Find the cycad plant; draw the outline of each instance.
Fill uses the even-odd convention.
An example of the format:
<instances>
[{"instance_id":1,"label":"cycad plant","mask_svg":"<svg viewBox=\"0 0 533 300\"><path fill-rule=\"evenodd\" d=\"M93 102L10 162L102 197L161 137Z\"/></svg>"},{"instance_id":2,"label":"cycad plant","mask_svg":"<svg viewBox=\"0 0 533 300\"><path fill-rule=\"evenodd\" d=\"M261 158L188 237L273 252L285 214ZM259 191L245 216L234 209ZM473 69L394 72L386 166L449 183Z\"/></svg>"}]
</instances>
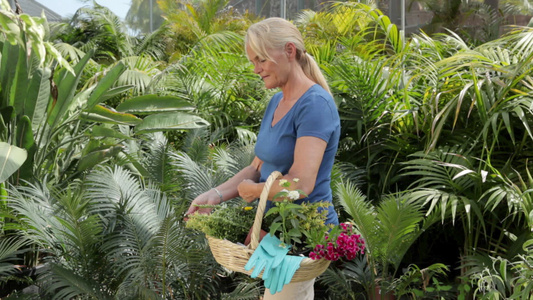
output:
<instances>
[{"instance_id":1,"label":"cycad plant","mask_svg":"<svg viewBox=\"0 0 533 300\"><path fill-rule=\"evenodd\" d=\"M342 276L348 276L363 286L368 297L375 299L378 286L384 292L392 290L392 282L396 276L403 258L405 254L422 233L439 220L439 216L435 213L425 216L419 201L411 197L409 193L403 193L387 195L376 205L366 200L366 196L353 184L349 182L343 182L337 188L337 195L343 208L350 216L348 220L352 222L365 241L365 256L368 266L367 271L365 264L358 260L346 262L346 271L341 272Z\"/></svg>"},{"instance_id":2,"label":"cycad plant","mask_svg":"<svg viewBox=\"0 0 533 300\"><path fill-rule=\"evenodd\" d=\"M23 233L42 249L46 271L37 280L43 298L60 299L79 297L94 299L107 299L118 298L125 299L204 298L218 293L216 274L220 269L209 254L204 241L184 229L181 217L173 208L172 200L152 185L143 183L123 168L106 167L94 171L83 184L75 183L63 190L49 190L45 183L11 189L8 202L10 211Z\"/></svg>"},{"instance_id":3,"label":"cycad plant","mask_svg":"<svg viewBox=\"0 0 533 300\"><path fill-rule=\"evenodd\" d=\"M183 194L192 201L196 196L226 181L242 169L250 164L254 157L254 147L255 135L250 136L251 139L244 138L228 144L221 143L217 143L217 136L219 136L217 132L211 133L204 129L201 129L190 132L182 151L170 153L170 163L173 167L180 175L179 176L184 182Z\"/></svg>"}]
</instances>

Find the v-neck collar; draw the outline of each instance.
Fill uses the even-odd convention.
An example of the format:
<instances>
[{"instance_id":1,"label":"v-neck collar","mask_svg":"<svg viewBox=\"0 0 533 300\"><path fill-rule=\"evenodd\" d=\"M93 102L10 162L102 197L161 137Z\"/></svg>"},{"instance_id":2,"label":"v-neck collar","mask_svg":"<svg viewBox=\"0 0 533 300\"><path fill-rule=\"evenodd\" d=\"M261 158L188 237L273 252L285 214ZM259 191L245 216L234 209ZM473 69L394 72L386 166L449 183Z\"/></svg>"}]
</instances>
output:
<instances>
[{"instance_id":1,"label":"v-neck collar","mask_svg":"<svg viewBox=\"0 0 533 300\"><path fill-rule=\"evenodd\" d=\"M282 95L279 99L276 105L276 107L272 112L272 114L270 118L270 127L271 129L281 122L286 118L286 116L290 114L294 108L305 95L317 85L318 84L313 84L299 97L285 114L274 124L273 123L274 116L277 109L283 98L283 93Z\"/></svg>"}]
</instances>

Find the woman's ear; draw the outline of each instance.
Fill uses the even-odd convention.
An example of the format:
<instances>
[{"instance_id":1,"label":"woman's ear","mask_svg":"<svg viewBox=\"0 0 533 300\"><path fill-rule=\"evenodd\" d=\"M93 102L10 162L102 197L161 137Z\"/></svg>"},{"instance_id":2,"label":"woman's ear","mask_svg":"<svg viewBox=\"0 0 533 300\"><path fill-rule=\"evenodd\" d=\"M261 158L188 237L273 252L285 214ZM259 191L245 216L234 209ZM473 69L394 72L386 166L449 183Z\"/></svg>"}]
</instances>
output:
<instances>
[{"instance_id":1,"label":"woman's ear","mask_svg":"<svg viewBox=\"0 0 533 300\"><path fill-rule=\"evenodd\" d=\"M296 57L296 53L297 51L296 47L294 43L288 42L285 46L285 51L288 57L289 58L293 57L292 58Z\"/></svg>"}]
</instances>

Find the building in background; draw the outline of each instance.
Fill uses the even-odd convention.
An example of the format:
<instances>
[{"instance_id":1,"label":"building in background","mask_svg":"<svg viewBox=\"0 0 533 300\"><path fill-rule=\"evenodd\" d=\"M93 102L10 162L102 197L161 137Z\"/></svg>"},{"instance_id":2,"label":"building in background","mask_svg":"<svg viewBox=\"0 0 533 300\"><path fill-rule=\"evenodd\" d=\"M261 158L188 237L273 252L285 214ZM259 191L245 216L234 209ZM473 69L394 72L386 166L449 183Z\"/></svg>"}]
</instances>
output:
<instances>
[{"instance_id":1,"label":"building in background","mask_svg":"<svg viewBox=\"0 0 533 300\"><path fill-rule=\"evenodd\" d=\"M327 1L321 0L231 0L228 4L241 12L247 11L263 17L283 17L287 19L295 19L300 11L307 9L318 11L324 6L328 4ZM418 3L409 1L409 9L406 9L405 19L406 27L405 29L407 33L416 31L424 25L431 21L432 13L424 10ZM401 25L401 0L378 0L377 3L379 9L390 17L391 21L399 26Z\"/></svg>"},{"instance_id":2,"label":"building in background","mask_svg":"<svg viewBox=\"0 0 533 300\"><path fill-rule=\"evenodd\" d=\"M62 17L58 14L51 10L45 6L39 3L34 0L8 0L9 3L14 11L16 11L16 1L19 7L22 11L22 12L31 16L40 16L44 12L45 15L48 22L57 22L62 21Z\"/></svg>"},{"instance_id":3,"label":"building in background","mask_svg":"<svg viewBox=\"0 0 533 300\"><path fill-rule=\"evenodd\" d=\"M381 12L389 17L392 23L396 24L400 30L404 30L405 34L417 33L421 30L427 33L443 32L447 29L473 33L492 24L498 24L501 35L506 25L518 25L525 26L529 24L533 25L531 14L533 10L527 2L514 1L482 0L463 2L459 0L414 1L410 0L357 0L362 3L373 2ZM241 12L247 11L262 17L281 17L292 20L296 19L300 11L307 9L318 11L331 2L324 0L230 0L229 5ZM491 13L488 9L493 9L494 6L498 7L498 2L501 6L499 13ZM501 13L505 7L505 16ZM496 38L497 34L491 38Z\"/></svg>"},{"instance_id":4,"label":"building in background","mask_svg":"<svg viewBox=\"0 0 533 300\"><path fill-rule=\"evenodd\" d=\"M324 5L325 1L323 0L230 0L229 5L242 12L247 11L263 17L284 17L287 19L294 19L300 10L309 9L317 11Z\"/></svg>"}]
</instances>

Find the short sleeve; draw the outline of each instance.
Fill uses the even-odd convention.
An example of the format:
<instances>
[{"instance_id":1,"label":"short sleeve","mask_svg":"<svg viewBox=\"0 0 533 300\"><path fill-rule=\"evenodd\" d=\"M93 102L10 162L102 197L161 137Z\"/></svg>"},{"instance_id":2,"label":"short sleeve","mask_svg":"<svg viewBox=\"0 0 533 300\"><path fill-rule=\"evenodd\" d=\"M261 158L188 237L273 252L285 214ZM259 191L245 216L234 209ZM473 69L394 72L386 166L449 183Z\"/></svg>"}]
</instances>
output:
<instances>
[{"instance_id":1,"label":"short sleeve","mask_svg":"<svg viewBox=\"0 0 533 300\"><path fill-rule=\"evenodd\" d=\"M339 118L337 110L332 99L328 99L314 93L302 102L297 115L295 124L296 128L297 138L305 136L311 136L319 138L329 143L330 138L335 131L337 126L339 125Z\"/></svg>"}]
</instances>

